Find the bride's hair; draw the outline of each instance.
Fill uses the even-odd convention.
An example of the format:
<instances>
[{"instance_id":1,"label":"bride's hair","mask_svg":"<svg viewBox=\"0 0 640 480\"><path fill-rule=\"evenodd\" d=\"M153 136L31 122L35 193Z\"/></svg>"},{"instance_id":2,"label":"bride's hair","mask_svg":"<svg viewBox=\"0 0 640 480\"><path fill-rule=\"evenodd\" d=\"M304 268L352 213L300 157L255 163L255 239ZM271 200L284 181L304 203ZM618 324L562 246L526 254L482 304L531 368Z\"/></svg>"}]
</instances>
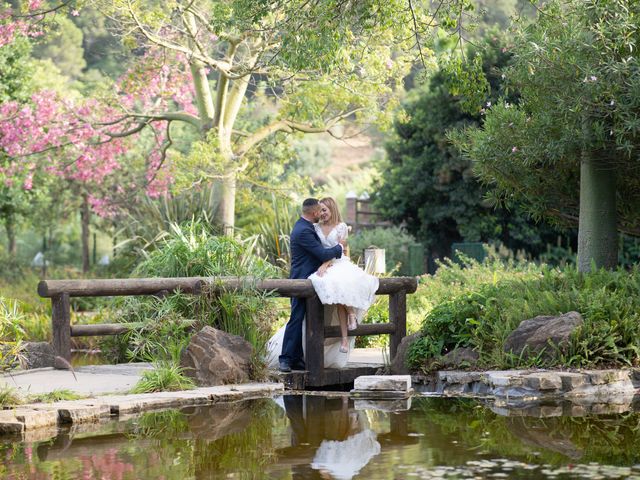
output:
<instances>
[{"instance_id":1,"label":"bride's hair","mask_svg":"<svg viewBox=\"0 0 640 480\"><path fill-rule=\"evenodd\" d=\"M337 224L342 222L342 218L337 204L335 200L331 197L327 197L320 199L320 203L325 205L331 213L331 220Z\"/></svg>"}]
</instances>

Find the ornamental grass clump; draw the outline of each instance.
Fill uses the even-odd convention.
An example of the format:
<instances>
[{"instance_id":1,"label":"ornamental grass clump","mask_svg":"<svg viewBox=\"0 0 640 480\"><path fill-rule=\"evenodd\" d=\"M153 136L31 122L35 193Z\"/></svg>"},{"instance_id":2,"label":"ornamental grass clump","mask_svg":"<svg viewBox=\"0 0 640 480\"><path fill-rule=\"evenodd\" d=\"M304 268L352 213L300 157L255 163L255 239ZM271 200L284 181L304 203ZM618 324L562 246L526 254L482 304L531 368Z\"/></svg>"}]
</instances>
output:
<instances>
[{"instance_id":1,"label":"ornamental grass clump","mask_svg":"<svg viewBox=\"0 0 640 480\"><path fill-rule=\"evenodd\" d=\"M20 353L24 336L24 331L22 327L24 316L19 307L18 301L10 300L0 296L0 372L2 372L18 366L20 362Z\"/></svg>"},{"instance_id":2,"label":"ornamental grass clump","mask_svg":"<svg viewBox=\"0 0 640 480\"><path fill-rule=\"evenodd\" d=\"M420 295L428 297L432 304L424 316L420 330L421 336L409 350L409 360L413 368L428 370L437 368L439 358L457 347L469 347L480 355L477 367L482 368L570 367L635 366L640 364L640 269L636 267L629 271L620 269L615 271L599 270L589 273L580 273L570 267L563 269L517 263L500 264L491 259L481 264L470 262L464 268L451 264L442 266L438 273L420 286ZM550 344L548 350L551 356L516 356L503 350L507 336L524 320L540 315L560 315L570 311L577 311L583 316L584 324L575 330L565 348L560 349Z\"/></svg>"},{"instance_id":3,"label":"ornamental grass clump","mask_svg":"<svg viewBox=\"0 0 640 480\"><path fill-rule=\"evenodd\" d=\"M269 293L259 292L251 287L251 281L247 280L247 289L240 291L215 291L205 288L201 295L188 295L179 292L160 298L150 296L142 297L125 297L118 305L118 321L135 324L135 328L115 341L110 341L111 351L117 359L152 361L165 360L177 363L181 352L188 343L192 334L207 325L243 337L253 345L255 354L254 365L256 374L261 371L261 359L277 313L277 309ZM234 276L258 279L277 276L276 268L253 253L254 244L223 236L211 235L207 227L200 222L194 222L181 226L173 225L171 235L155 250L147 254L145 259L136 267L134 274L140 277L217 277Z\"/></svg>"}]
</instances>

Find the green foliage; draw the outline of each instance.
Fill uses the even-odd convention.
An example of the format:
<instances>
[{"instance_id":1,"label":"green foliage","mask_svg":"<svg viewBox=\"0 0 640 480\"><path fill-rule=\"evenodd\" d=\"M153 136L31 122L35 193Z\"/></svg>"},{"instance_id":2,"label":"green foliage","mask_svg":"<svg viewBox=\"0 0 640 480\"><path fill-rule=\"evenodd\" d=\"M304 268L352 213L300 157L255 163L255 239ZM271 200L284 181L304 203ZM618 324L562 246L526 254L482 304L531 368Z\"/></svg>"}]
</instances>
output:
<instances>
[{"instance_id":1,"label":"green foliage","mask_svg":"<svg viewBox=\"0 0 640 480\"><path fill-rule=\"evenodd\" d=\"M422 336L409 351L410 361L415 367L426 368L427 363L459 346L472 348L480 354L479 368L519 368L533 366L551 366L596 367L600 365L637 365L640 361L640 328L639 315L640 269L609 271L600 270L586 274L579 273L572 268L562 269L511 261L504 263L493 255L481 265L471 260L463 267L452 264L442 265L434 277L425 277L416 295L429 299L423 305L426 311L421 328ZM541 356L533 357L527 355L517 358L503 351L505 339L523 320L540 315L558 315L569 311L577 311L584 317L584 324L576 330L566 350L554 352L554 357L545 363Z\"/></svg>"},{"instance_id":2,"label":"green foliage","mask_svg":"<svg viewBox=\"0 0 640 480\"><path fill-rule=\"evenodd\" d=\"M0 104L11 100L26 101L29 97L31 93L31 88L30 77L33 72L33 63L30 58L31 48L30 42L25 37L17 37L11 44L3 46L0 50Z\"/></svg>"},{"instance_id":3,"label":"green foliage","mask_svg":"<svg viewBox=\"0 0 640 480\"><path fill-rule=\"evenodd\" d=\"M475 162L475 171L489 188L493 202L510 205L521 204L537 218L550 218L560 223L576 224L578 216L581 158L585 152L608 168L607 178L614 173L617 177L618 223L622 231L636 231L640 220L640 179L637 169L639 92L637 34L640 20L640 3L623 0L569 0L548 2L534 24L518 26L513 44L508 47L513 56L512 64L503 71L507 89L519 95L515 100L503 97L488 109L483 127L469 127L452 136L457 146ZM592 195L594 191L585 191L585 195Z\"/></svg>"},{"instance_id":4,"label":"green foliage","mask_svg":"<svg viewBox=\"0 0 640 480\"><path fill-rule=\"evenodd\" d=\"M24 403L24 399L22 397L17 391L16 389L8 385L0 385L0 408L9 408Z\"/></svg>"},{"instance_id":5,"label":"green foliage","mask_svg":"<svg viewBox=\"0 0 640 480\"><path fill-rule=\"evenodd\" d=\"M472 170L473 163L456 151L447 138L448 130L479 125L482 120L481 106L490 104L505 94L500 72L510 61L511 54L503 50L508 41L497 34L491 34L480 46L469 50L470 62L455 64L458 69L471 65L478 71L473 74L485 84L481 89L475 82L460 82L460 73L451 72L451 63L436 72L425 86L411 91L402 111L398 113L395 123L395 136L386 144L387 158L378 164L379 173L374 200L377 209L395 223L405 225L409 232L417 237L431 255L437 258L449 257L452 242L479 242L500 241L513 250L523 249L535 256L544 251L546 244L554 241L558 233L544 224L535 224L522 209L495 209L485 198L487 190L477 179ZM472 96L461 88L462 83L466 89L477 89L481 97L471 110L465 103L471 101Z\"/></svg>"},{"instance_id":6,"label":"green foliage","mask_svg":"<svg viewBox=\"0 0 640 480\"><path fill-rule=\"evenodd\" d=\"M256 254L263 258L267 259L270 263L284 269L288 269L290 262L290 252L289 235L298 216L297 209L294 208L291 203L284 200L279 200L274 194L272 197L272 203L273 219L270 215L263 212L263 219L258 225L258 232L256 235Z\"/></svg>"},{"instance_id":7,"label":"green foliage","mask_svg":"<svg viewBox=\"0 0 640 480\"><path fill-rule=\"evenodd\" d=\"M224 292L215 294L205 291L202 295L190 296L178 293L161 298L149 297L127 297L119 303L117 321L134 324L138 327L116 339L109 339L106 346L116 358L134 360L170 360L177 364L180 351L186 346L193 332L207 325L241 336L254 346L254 375L260 375L262 355L276 314L276 309L268 294L252 290L248 280L247 288L240 292ZM171 234L160 243L135 270L135 275L145 277L217 277L232 276L258 278L273 277L276 271L274 267L254 254L254 243L235 240L229 237L211 235L207 227L200 222L194 222L180 227L173 225Z\"/></svg>"},{"instance_id":8,"label":"green foliage","mask_svg":"<svg viewBox=\"0 0 640 480\"><path fill-rule=\"evenodd\" d=\"M34 403L38 402L47 403L69 400L76 400L84 398L84 396L67 389L54 389L53 391L46 393L38 394L34 394L29 396L29 401Z\"/></svg>"},{"instance_id":9,"label":"green foliage","mask_svg":"<svg viewBox=\"0 0 640 480\"><path fill-rule=\"evenodd\" d=\"M19 363L19 359L22 341L24 337L24 331L22 325L24 317L17 302L0 297L0 373L15 366Z\"/></svg>"},{"instance_id":10,"label":"green foliage","mask_svg":"<svg viewBox=\"0 0 640 480\"><path fill-rule=\"evenodd\" d=\"M119 254L127 256L121 263L121 268L131 267L143 253L152 251L175 231L175 225L179 225L189 222L195 222L207 227L209 234L214 234L217 229L214 218L219 205L219 195L215 187L210 184L204 184L176 194L168 194L157 199L145 196L121 212L121 216L118 223L122 225L116 234L116 238L125 238L117 247Z\"/></svg>"},{"instance_id":11,"label":"green foliage","mask_svg":"<svg viewBox=\"0 0 640 480\"><path fill-rule=\"evenodd\" d=\"M349 244L350 254L354 262L364 258L364 250L369 247L373 246L385 249L385 253L386 269L388 274L402 274L405 270L408 260L408 247L416 242L413 236L407 233L401 227L377 227L372 229L363 229L352 235L348 240Z\"/></svg>"},{"instance_id":12,"label":"green foliage","mask_svg":"<svg viewBox=\"0 0 640 480\"><path fill-rule=\"evenodd\" d=\"M142 393L149 393L165 391L172 391L189 390L195 388L194 381L185 376L182 368L176 364L171 362L156 362L154 366L153 370L143 372L142 377L130 391L135 394Z\"/></svg>"},{"instance_id":13,"label":"green foliage","mask_svg":"<svg viewBox=\"0 0 640 480\"><path fill-rule=\"evenodd\" d=\"M34 57L41 59L47 59L52 61L64 74L73 79L79 78L87 64L84 59L83 40L83 33L69 18L62 16L56 16L52 22L49 22L49 29L47 33L34 48Z\"/></svg>"}]
</instances>

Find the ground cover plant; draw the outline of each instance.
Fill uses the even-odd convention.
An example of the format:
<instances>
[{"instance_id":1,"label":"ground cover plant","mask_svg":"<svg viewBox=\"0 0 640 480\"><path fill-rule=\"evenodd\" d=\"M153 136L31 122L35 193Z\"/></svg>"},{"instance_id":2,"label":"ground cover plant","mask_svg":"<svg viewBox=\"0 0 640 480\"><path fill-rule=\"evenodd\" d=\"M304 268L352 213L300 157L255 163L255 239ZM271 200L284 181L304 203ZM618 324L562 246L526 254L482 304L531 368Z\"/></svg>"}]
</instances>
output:
<instances>
[{"instance_id":1,"label":"ground cover plant","mask_svg":"<svg viewBox=\"0 0 640 480\"><path fill-rule=\"evenodd\" d=\"M441 266L436 275L424 278L412 302L419 302L424 312L419 338L410 348L409 361L413 368L427 370L438 367L438 358L457 347L470 347L479 353L478 368L562 367L635 366L640 362L640 270L637 266L629 270L596 270L590 273L580 273L573 267L559 268L519 261L502 261L494 254L482 263L467 259L464 265L448 263ZM569 311L577 311L584 317L584 324L574 332L567 347L561 351L550 347L554 354L552 358L544 359L540 356L518 356L503 351L505 339L522 321L540 315L559 315Z\"/></svg>"}]
</instances>

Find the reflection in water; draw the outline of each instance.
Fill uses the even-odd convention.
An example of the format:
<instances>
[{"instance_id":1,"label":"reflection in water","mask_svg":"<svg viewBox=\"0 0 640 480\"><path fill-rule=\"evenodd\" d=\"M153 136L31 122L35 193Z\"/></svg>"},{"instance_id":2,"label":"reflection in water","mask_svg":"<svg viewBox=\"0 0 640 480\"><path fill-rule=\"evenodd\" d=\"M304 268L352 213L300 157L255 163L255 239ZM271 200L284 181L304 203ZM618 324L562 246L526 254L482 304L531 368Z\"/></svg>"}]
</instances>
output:
<instances>
[{"instance_id":1,"label":"reflection in water","mask_svg":"<svg viewBox=\"0 0 640 480\"><path fill-rule=\"evenodd\" d=\"M291 433L291 446L279 451L280 456L288 458L292 468L293 478L317 478L319 473L323 478L350 479L355 475L376 455L380 452L380 445L376 440L376 433L369 429L368 419L364 412L358 412L351 408L348 397L328 398L318 396L284 395L281 402L276 399L284 408L290 423Z\"/></svg>"},{"instance_id":2,"label":"reflection in water","mask_svg":"<svg viewBox=\"0 0 640 480\"><path fill-rule=\"evenodd\" d=\"M102 478L126 480L163 478L169 480L233 478L322 479L372 478L387 479L416 477L491 478L497 475L513 479L564 478L640 478L640 414L630 411L621 414L589 415L580 417L556 416L558 412L569 411L567 406L541 406L536 411L540 416L529 416L534 410L498 410L469 399L435 398L414 398L410 409L389 412L389 406L353 401L344 396L287 395L274 400L263 399L150 413L125 421L106 423L100 426L80 425L59 430L52 438L33 430L25 440L0 436L0 479L51 479Z\"/></svg>"},{"instance_id":3,"label":"reflection in water","mask_svg":"<svg viewBox=\"0 0 640 480\"><path fill-rule=\"evenodd\" d=\"M312 468L329 474L337 479L351 479L376 455L380 453L381 447L377 441L375 433L370 428L349 437L343 441L333 441L327 440L323 441L318 449L311 465Z\"/></svg>"}]
</instances>

